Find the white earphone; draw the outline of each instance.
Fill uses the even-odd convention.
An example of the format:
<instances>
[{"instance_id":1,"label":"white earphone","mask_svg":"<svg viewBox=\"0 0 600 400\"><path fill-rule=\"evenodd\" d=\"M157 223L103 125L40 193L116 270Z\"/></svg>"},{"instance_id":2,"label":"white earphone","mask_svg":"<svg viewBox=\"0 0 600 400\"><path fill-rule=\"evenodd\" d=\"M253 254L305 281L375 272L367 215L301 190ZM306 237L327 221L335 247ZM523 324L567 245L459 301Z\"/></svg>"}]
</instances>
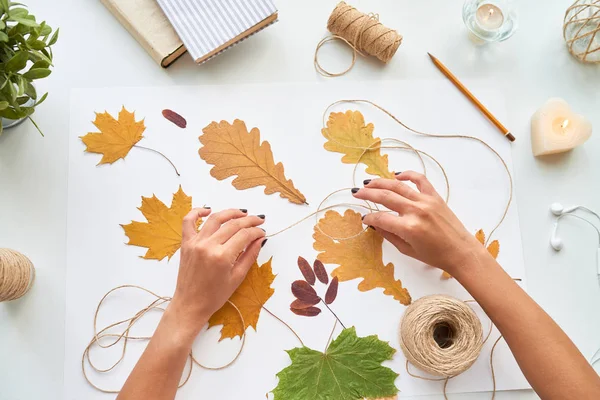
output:
<instances>
[{"instance_id":1,"label":"white earphone","mask_svg":"<svg viewBox=\"0 0 600 400\"><path fill-rule=\"evenodd\" d=\"M595 216L600 220L600 216L592 210L583 206L573 206L565 209L560 203L553 203L550 208L550 210L557 218L553 226L550 242L551 247L557 252L563 249L564 245L562 239L558 237L558 228L560 220L566 216L576 218L585 222L594 228L598 236L598 247L596 251L596 261L598 278L600 279L600 229L594 224L584 217L574 214L575 210L583 210Z\"/></svg>"}]
</instances>

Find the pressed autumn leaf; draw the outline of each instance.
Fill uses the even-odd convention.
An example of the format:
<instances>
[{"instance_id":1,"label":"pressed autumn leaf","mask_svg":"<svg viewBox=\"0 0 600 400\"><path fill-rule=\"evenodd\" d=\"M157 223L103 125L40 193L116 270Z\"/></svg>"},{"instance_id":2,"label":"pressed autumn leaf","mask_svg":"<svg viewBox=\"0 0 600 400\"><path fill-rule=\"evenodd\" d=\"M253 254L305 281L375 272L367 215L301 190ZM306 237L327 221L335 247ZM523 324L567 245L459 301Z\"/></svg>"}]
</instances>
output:
<instances>
[{"instance_id":1,"label":"pressed autumn leaf","mask_svg":"<svg viewBox=\"0 0 600 400\"><path fill-rule=\"evenodd\" d=\"M199 151L200 157L209 164L214 166L210 172L213 177L219 180L223 180L233 176L238 176L231 182L238 191L259 186L265 186L264 193L268 195L275 193L295 204L306 204L306 199L302 193L295 188L292 181L287 179L284 174L284 167L282 163L275 164L273 154L269 143L265 141L260 143L260 130L253 128L249 133L244 122L240 120L235 120L232 125L225 120L219 123L213 122L203 129L203 135L198 138L203 146Z\"/></svg>"},{"instance_id":2,"label":"pressed autumn leaf","mask_svg":"<svg viewBox=\"0 0 600 400\"><path fill-rule=\"evenodd\" d=\"M301 300L297 299L292 302L290 306L291 309L305 309L313 306L317 304L321 301L320 298L314 298L309 302L305 302Z\"/></svg>"},{"instance_id":3,"label":"pressed autumn leaf","mask_svg":"<svg viewBox=\"0 0 600 400\"><path fill-rule=\"evenodd\" d=\"M314 272L307 260L300 256L298 258L298 265L301 272L305 279L310 285L314 285L316 281L315 273Z\"/></svg>"},{"instance_id":4,"label":"pressed autumn leaf","mask_svg":"<svg viewBox=\"0 0 600 400\"><path fill-rule=\"evenodd\" d=\"M100 113L96 113L96 118L93 123L101 132L93 132L81 137L81 139L87 147L85 152L98 153L104 155L98 164L113 163L119 159L125 158L133 146L143 138L143 133L145 130L144 120L135 122L135 113L131 113L123 107L119 113L117 121L108 112Z\"/></svg>"},{"instance_id":5,"label":"pressed autumn leaf","mask_svg":"<svg viewBox=\"0 0 600 400\"><path fill-rule=\"evenodd\" d=\"M373 136L374 125L370 123L366 126L363 115L358 111L349 111L342 113L331 113L327 123L327 127L322 129L322 135L328 140L323 147L327 150L344 154L342 163L355 164L359 162L367 166L366 172L370 174L379 176L382 178L393 178L394 174L388 170L388 156L381 154L380 146L381 140ZM365 151L366 147L374 149Z\"/></svg>"},{"instance_id":6,"label":"pressed autumn leaf","mask_svg":"<svg viewBox=\"0 0 600 400\"><path fill-rule=\"evenodd\" d=\"M318 315L321 313L321 309L314 307L310 306L312 307L300 308L292 308L291 306L290 310L297 315L302 316L313 317Z\"/></svg>"},{"instance_id":7,"label":"pressed autumn leaf","mask_svg":"<svg viewBox=\"0 0 600 400\"><path fill-rule=\"evenodd\" d=\"M314 240L313 248L320 252L317 258L326 264L337 264L338 266L331 274L342 282L362 278L358 286L359 290L364 292L377 288L383 288L386 295L392 296L402 304L407 305L411 303L411 297L407 289L402 286L402 282L394 278L394 267L392 263L384 264L382 259L383 253L382 247L383 237L373 229L368 229L364 232L360 213L350 210L346 210L343 216L331 210L326 212L324 216L315 227L313 236ZM341 238L351 238L344 240L334 240L327 236Z\"/></svg>"},{"instance_id":8,"label":"pressed autumn leaf","mask_svg":"<svg viewBox=\"0 0 600 400\"><path fill-rule=\"evenodd\" d=\"M316 277L318 278L321 283L326 284L327 284L329 279L328 274L323 264L319 259L315 260L313 266Z\"/></svg>"},{"instance_id":9,"label":"pressed autumn leaf","mask_svg":"<svg viewBox=\"0 0 600 400\"><path fill-rule=\"evenodd\" d=\"M121 225L129 239L128 245L143 247L149 249L142 258L149 259L161 260L165 257L171 258L181 245L182 235L182 228L183 218L192 210L192 198L184 193L180 185L179 190L173 195L171 207L168 207L154 195L150 198L146 197L142 197L142 205L138 208L142 213L148 222L139 222L133 221L129 224L125 225ZM202 222L201 218L198 223Z\"/></svg>"},{"instance_id":10,"label":"pressed autumn leaf","mask_svg":"<svg viewBox=\"0 0 600 400\"><path fill-rule=\"evenodd\" d=\"M500 244L498 240L494 240L493 242L488 245L487 249L494 259L497 259L500 249ZM483 245L485 245L486 236L483 230L481 229L476 232L475 236L478 241ZM442 279L451 279L452 277L450 274L444 271L442 274Z\"/></svg>"},{"instance_id":11,"label":"pressed autumn leaf","mask_svg":"<svg viewBox=\"0 0 600 400\"><path fill-rule=\"evenodd\" d=\"M326 292L325 299L325 303L328 305L332 304L335 300L337 296L338 290L338 276L334 277Z\"/></svg>"},{"instance_id":12,"label":"pressed autumn leaf","mask_svg":"<svg viewBox=\"0 0 600 400\"><path fill-rule=\"evenodd\" d=\"M394 382L398 376L394 371L381 365L385 361L390 360L395 352L391 346L374 335L362 338L357 336L354 327L343 330L340 334L330 345L325 353L305 347L297 348L287 351L291 359L292 364L278 373L279 383L273 391L274 400L357 400L365 398L378 398L394 396L399 392Z\"/></svg>"},{"instance_id":13,"label":"pressed autumn leaf","mask_svg":"<svg viewBox=\"0 0 600 400\"><path fill-rule=\"evenodd\" d=\"M180 128L185 129L187 125L187 122L185 118L176 112L169 109L164 109L162 112L163 117L171 122Z\"/></svg>"},{"instance_id":14,"label":"pressed autumn leaf","mask_svg":"<svg viewBox=\"0 0 600 400\"><path fill-rule=\"evenodd\" d=\"M298 281L293 282L291 286L291 290L294 296L298 299L305 303L311 303L317 300L320 300L316 292L308 282L300 280L296 280Z\"/></svg>"},{"instance_id":15,"label":"pressed autumn leaf","mask_svg":"<svg viewBox=\"0 0 600 400\"><path fill-rule=\"evenodd\" d=\"M218 325L222 325L220 341L226 338L233 338L237 336L241 337L246 329L251 326L256 330L261 309L273 294L274 290L271 285L275 277L272 272L272 258L260 267L256 261L249 271L245 279L229 299L238 308L244 319L245 326L243 326L238 313L232 305L227 303L212 316L209 320L209 328Z\"/></svg>"}]
</instances>

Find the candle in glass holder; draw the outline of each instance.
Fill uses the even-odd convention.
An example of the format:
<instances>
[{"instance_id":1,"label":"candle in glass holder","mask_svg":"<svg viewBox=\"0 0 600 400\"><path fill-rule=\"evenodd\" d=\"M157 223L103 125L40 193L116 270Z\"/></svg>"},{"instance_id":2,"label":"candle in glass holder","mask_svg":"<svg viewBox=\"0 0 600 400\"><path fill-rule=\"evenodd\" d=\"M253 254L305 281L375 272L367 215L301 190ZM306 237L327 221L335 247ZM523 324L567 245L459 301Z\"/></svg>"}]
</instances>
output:
<instances>
[{"instance_id":1,"label":"candle in glass holder","mask_svg":"<svg viewBox=\"0 0 600 400\"><path fill-rule=\"evenodd\" d=\"M517 14L511 0L466 0L463 9L463 20L469 31L471 37L477 39L476 42L480 43L504 41L513 35L517 28Z\"/></svg>"},{"instance_id":2,"label":"candle in glass holder","mask_svg":"<svg viewBox=\"0 0 600 400\"><path fill-rule=\"evenodd\" d=\"M504 21L504 16L501 9L495 5L491 4L483 4L479 6L476 12L476 19L479 26L487 30L495 30L499 28L503 25Z\"/></svg>"},{"instance_id":3,"label":"candle in glass holder","mask_svg":"<svg viewBox=\"0 0 600 400\"><path fill-rule=\"evenodd\" d=\"M568 151L582 144L589 139L592 133L592 125L586 118L580 115L573 113L569 105L565 100L558 98L551 98L533 115L531 128L532 140L532 149L534 156L553 154Z\"/></svg>"}]
</instances>

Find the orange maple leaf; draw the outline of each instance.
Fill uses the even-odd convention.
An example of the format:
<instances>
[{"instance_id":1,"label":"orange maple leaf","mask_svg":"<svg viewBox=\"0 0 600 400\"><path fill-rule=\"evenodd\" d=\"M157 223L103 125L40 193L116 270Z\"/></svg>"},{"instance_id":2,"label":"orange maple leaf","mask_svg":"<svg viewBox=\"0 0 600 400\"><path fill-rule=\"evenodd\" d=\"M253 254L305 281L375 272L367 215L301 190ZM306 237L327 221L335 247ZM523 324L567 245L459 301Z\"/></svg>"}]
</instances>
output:
<instances>
[{"instance_id":1,"label":"orange maple leaf","mask_svg":"<svg viewBox=\"0 0 600 400\"><path fill-rule=\"evenodd\" d=\"M171 258L181 245L182 237L182 228L183 218L192 210L192 198L184 193L180 185L178 192L173 195L171 207L168 207L154 195L150 198L146 197L142 197L142 205L138 208L142 213L148 222L139 222L133 221L129 224L125 225L121 225L129 239L128 245L138 246L148 248L148 250L142 258L149 259L161 260L165 257ZM203 221L199 218L198 225Z\"/></svg>"},{"instance_id":2,"label":"orange maple leaf","mask_svg":"<svg viewBox=\"0 0 600 400\"><path fill-rule=\"evenodd\" d=\"M306 198L300 191L295 188L293 182L285 177L283 163L275 164L273 154L270 145L267 141L260 143L260 131L254 127L249 133L244 122L240 120L235 120L232 125L223 120L219 123L213 122L203 129L203 135L198 138L203 146L199 151L200 157L209 164L214 165L210 172L213 177L219 180L223 180L233 176L237 176L231 183L236 189L241 190L259 186L265 186L264 193L268 195L275 193L295 204L306 204Z\"/></svg>"},{"instance_id":3,"label":"orange maple leaf","mask_svg":"<svg viewBox=\"0 0 600 400\"><path fill-rule=\"evenodd\" d=\"M251 326L256 330L261 309L273 294L274 290L271 285L275 277L272 272L272 258L260 267L257 262L251 267L245 279L242 283L229 299L239 310L242 315L245 326L243 326L239 314L231 304L227 303L220 309L216 313L212 315L208 322L210 327L222 325L220 341L226 338L233 338L237 336L241 337L247 328Z\"/></svg>"},{"instance_id":4,"label":"orange maple leaf","mask_svg":"<svg viewBox=\"0 0 600 400\"><path fill-rule=\"evenodd\" d=\"M487 248L488 252L491 254L494 259L497 259L500 249L500 244L498 240L495 240L489 244ZM485 245L485 241L486 237L484 232L481 228L480 230L476 232L475 236L478 241L483 245ZM442 279L451 279L452 275L444 271L442 274Z\"/></svg>"},{"instance_id":5,"label":"orange maple leaf","mask_svg":"<svg viewBox=\"0 0 600 400\"><path fill-rule=\"evenodd\" d=\"M96 118L93 123L101 132L91 132L84 136L80 137L86 146L86 152L104 154L99 164L113 163L119 159L125 158L133 146L143 138L143 133L145 130L144 120L135 122L135 113L130 113L123 106L116 121L108 112L100 113L96 113Z\"/></svg>"},{"instance_id":6,"label":"orange maple leaf","mask_svg":"<svg viewBox=\"0 0 600 400\"><path fill-rule=\"evenodd\" d=\"M339 265L331 274L342 282L359 278L363 279L358 286L359 290L364 292L377 288L383 288L386 295L392 296L402 304L407 305L411 303L411 297L407 289L403 288L401 280L395 280L393 263L383 264L383 237L373 229L368 229L364 232L360 213L350 210L346 210L343 216L332 210L326 212L324 216L315 227L313 236L314 240L314 249L320 252L317 258L327 264L335 264ZM326 235L336 238L351 238L344 240L334 240Z\"/></svg>"},{"instance_id":7,"label":"orange maple leaf","mask_svg":"<svg viewBox=\"0 0 600 400\"><path fill-rule=\"evenodd\" d=\"M346 113L331 113L327 123L327 127L322 129L322 135L328 140L323 147L327 150L333 152L343 153L342 162L350 164L362 163L367 166L366 172L370 174L379 176L383 178L393 178L394 174L388 170L388 155L382 155L380 150L381 140L373 136L374 125L370 123L366 126L363 115L358 111L346 111Z\"/></svg>"}]
</instances>

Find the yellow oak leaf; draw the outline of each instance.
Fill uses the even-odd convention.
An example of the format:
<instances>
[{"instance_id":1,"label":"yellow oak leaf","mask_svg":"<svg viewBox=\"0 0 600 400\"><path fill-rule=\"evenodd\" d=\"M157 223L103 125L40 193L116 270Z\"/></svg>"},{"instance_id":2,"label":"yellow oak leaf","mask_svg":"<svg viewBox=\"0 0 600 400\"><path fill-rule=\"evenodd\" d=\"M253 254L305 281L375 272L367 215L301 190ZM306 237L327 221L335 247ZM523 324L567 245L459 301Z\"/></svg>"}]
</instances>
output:
<instances>
[{"instance_id":1,"label":"yellow oak leaf","mask_svg":"<svg viewBox=\"0 0 600 400\"><path fill-rule=\"evenodd\" d=\"M182 228L183 218L192 210L192 198L184 193L180 185L178 192L173 195L171 207L168 207L154 195L150 198L146 197L142 197L142 205L138 208L142 213L148 222L139 222L133 221L129 224L125 225L121 225L129 239L128 245L143 247L149 249L142 258L149 259L161 260L165 257L171 258L174 254L180 248L182 239ZM203 221L199 218L198 225Z\"/></svg>"},{"instance_id":2,"label":"yellow oak leaf","mask_svg":"<svg viewBox=\"0 0 600 400\"><path fill-rule=\"evenodd\" d=\"M99 164L113 163L119 159L125 158L133 146L143 138L143 133L145 130L144 120L135 122L135 113L130 113L123 107L119 113L117 121L108 112L100 113L96 113L96 118L93 123L101 131L89 133L87 135L80 137L86 146L86 152L104 154Z\"/></svg>"},{"instance_id":3,"label":"yellow oak leaf","mask_svg":"<svg viewBox=\"0 0 600 400\"><path fill-rule=\"evenodd\" d=\"M239 314L231 304L227 303L213 315L209 320L209 328L218 325L222 325L220 341L227 338L241 337L246 329L251 326L256 330L261 309L273 294L274 290L271 285L275 277L272 272L272 258L260 267L257 262L251 267L245 279L242 283L229 299L239 310L243 318L245 327L243 326Z\"/></svg>"},{"instance_id":4,"label":"yellow oak leaf","mask_svg":"<svg viewBox=\"0 0 600 400\"><path fill-rule=\"evenodd\" d=\"M314 228L314 249L320 252L317 258L325 264L338 264L337 268L332 271L332 276L337 277L342 282L360 278L364 279L358 284L358 289L363 292L382 287L385 295L393 296L396 300L405 305L411 304L411 297L407 289L403 288L401 280L395 280L393 263L383 264L383 237L373 229L368 229L362 233L363 229L361 214L347 209L342 217L338 212L329 210ZM334 240L329 237L338 238L351 238L343 240Z\"/></svg>"},{"instance_id":5,"label":"yellow oak leaf","mask_svg":"<svg viewBox=\"0 0 600 400\"><path fill-rule=\"evenodd\" d=\"M307 202L305 196L295 188L293 182L285 177L283 163L275 164L270 145L267 141L260 143L260 131L254 127L249 133L244 122L240 120L235 120L232 125L226 121L213 122L203 129L203 135L198 138L203 146L199 151L200 157L209 164L214 166L210 172L213 177L219 180L223 180L233 176L237 176L232 183L236 189L241 190L259 186L265 186L264 193L268 195L275 193L295 204L302 204Z\"/></svg>"},{"instance_id":6,"label":"yellow oak leaf","mask_svg":"<svg viewBox=\"0 0 600 400\"><path fill-rule=\"evenodd\" d=\"M497 259L500 249L500 244L498 240L494 240L493 242L488 245L487 249L494 259ZM486 236L483 230L481 229L476 232L475 236L478 241L483 245L485 245ZM445 271L441 274L443 279L450 279L453 277Z\"/></svg>"},{"instance_id":7,"label":"yellow oak leaf","mask_svg":"<svg viewBox=\"0 0 600 400\"><path fill-rule=\"evenodd\" d=\"M374 127L372 123L365 125L365 121L363 115L358 111L346 111L346 113L331 113L327 123L327 127L322 129L322 135L328 140L323 147L327 150L333 152L343 153L342 163L355 164L359 162L367 166L366 172L372 175L376 175L382 178L393 178L394 174L388 170L388 155L382 155L380 150L381 140L373 137L373 133ZM364 152L366 148L373 148Z\"/></svg>"}]
</instances>

